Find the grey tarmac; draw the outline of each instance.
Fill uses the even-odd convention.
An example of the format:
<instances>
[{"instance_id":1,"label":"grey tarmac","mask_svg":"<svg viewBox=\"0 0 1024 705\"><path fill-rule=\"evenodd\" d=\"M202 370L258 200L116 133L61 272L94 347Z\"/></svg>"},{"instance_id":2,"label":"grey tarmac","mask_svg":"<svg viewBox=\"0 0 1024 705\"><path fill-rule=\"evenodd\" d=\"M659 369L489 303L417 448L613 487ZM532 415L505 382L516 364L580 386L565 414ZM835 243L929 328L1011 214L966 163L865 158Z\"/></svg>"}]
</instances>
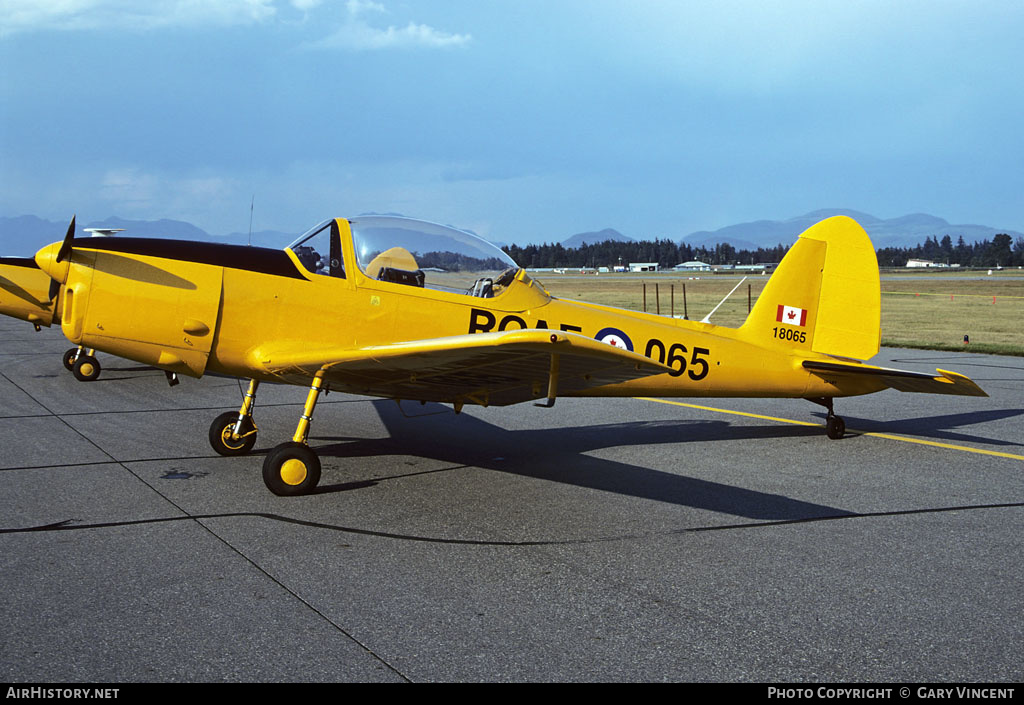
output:
<instances>
[{"instance_id":1,"label":"grey tarmac","mask_svg":"<svg viewBox=\"0 0 1024 705\"><path fill-rule=\"evenodd\" d=\"M161 371L99 353L104 372L96 382L78 383L60 364L67 343L59 330L0 320L0 633L0 680L8 682L496 681L1019 682L1024 679L1024 601L1020 563L1024 550L1024 358L884 349L875 363L914 370L950 369L970 375L990 398L943 397L888 392L835 402L848 436L835 442L824 437L824 409L801 400L744 399L706 400L559 399L553 409L519 406L464 410L330 394L318 405L310 440L324 462L320 491L306 497L280 498L267 491L259 474L265 452L293 434L305 389L263 384L254 416L261 432L253 455L223 459L207 446L207 427L218 413L239 407L242 391L237 380L209 377L168 387Z\"/></svg>"}]
</instances>

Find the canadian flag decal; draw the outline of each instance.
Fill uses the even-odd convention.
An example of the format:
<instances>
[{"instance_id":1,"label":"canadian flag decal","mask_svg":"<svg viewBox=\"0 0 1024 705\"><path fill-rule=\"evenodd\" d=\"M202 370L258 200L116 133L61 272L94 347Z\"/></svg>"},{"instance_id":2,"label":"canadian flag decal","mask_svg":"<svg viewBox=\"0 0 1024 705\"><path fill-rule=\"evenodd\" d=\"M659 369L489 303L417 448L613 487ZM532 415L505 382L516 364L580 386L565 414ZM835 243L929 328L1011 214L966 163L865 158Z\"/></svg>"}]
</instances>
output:
<instances>
[{"instance_id":1,"label":"canadian flag decal","mask_svg":"<svg viewBox=\"0 0 1024 705\"><path fill-rule=\"evenodd\" d=\"M777 321L791 325L806 326L807 310L800 308L782 305L778 305L777 312Z\"/></svg>"}]
</instances>

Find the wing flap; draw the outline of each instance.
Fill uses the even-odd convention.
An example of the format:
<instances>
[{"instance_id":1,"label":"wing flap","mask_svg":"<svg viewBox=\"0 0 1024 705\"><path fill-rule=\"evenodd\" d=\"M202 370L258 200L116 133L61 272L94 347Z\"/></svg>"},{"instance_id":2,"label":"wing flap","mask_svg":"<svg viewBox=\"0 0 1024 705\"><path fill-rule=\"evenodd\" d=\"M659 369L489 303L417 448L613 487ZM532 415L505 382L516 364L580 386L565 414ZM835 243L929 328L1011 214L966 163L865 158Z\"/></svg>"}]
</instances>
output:
<instances>
[{"instance_id":1,"label":"wing flap","mask_svg":"<svg viewBox=\"0 0 1024 705\"><path fill-rule=\"evenodd\" d=\"M572 332L541 330L518 330L457 336L348 349L302 351L290 346L262 347L250 352L249 360L268 375L287 382L303 383L322 368L333 389L367 395L431 401L459 401L489 405L504 405L547 396L553 354L558 356L558 394L668 372L672 369L643 356Z\"/></svg>"},{"instance_id":2,"label":"wing flap","mask_svg":"<svg viewBox=\"0 0 1024 705\"><path fill-rule=\"evenodd\" d=\"M856 363L830 362L806 360L802 363L804 368L814 373L822 373L870 376L883 382L888 386L899 391L908 392L973 396L989 396L973 380L959 373L938 369L936 374L924 373L872 366Z\"/></svg>"}]
</instances>

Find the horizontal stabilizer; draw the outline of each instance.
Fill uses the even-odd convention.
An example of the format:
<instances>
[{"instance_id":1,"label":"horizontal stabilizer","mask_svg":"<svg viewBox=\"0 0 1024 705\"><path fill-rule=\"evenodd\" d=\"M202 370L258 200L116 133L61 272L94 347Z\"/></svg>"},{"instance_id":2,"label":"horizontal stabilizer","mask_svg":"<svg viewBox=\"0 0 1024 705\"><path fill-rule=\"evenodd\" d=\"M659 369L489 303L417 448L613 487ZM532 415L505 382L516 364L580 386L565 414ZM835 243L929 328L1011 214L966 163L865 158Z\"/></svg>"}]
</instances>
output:
<instances>
[{"instance_id":1,"label":"horizontal stabilizer","mask_svg":"<svg viewBox=\"0 0 1024 705\"><path fill-rule=\"evenodd\" d=\"M822 372L869 376L882 381L888 386L899 391L908 392L973 396L988 396L978 385L969 378L958 373L937 369L937 375L879 367L856 363L830 362L807 360L802 363L804 368L814 373Z\"/></svg>"}]
</instances>

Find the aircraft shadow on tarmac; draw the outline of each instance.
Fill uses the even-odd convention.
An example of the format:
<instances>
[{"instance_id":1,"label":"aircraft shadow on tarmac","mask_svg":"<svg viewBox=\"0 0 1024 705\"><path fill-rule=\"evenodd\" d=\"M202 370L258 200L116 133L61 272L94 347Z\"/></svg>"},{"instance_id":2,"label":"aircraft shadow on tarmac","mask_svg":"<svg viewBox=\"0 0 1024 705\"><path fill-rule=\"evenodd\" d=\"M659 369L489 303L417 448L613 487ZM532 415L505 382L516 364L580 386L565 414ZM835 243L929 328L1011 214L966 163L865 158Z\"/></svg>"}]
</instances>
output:
<instances>
[{"instance_id":1,"label":"aircraft shadow on tarmac","mask_svg":"<svg viewBox=\"0 0 1024 705\"><path fill-rule=\"evenodd\" d=\"M670 421L638 422L552 429L507 430L465 414L456 416L448 408L433 404L422 407L418 418L406 417L393 401L372 402L391 437L378 439L357 439L332 436L314 436L311 441L337 441L316 448L323 458L349 458L388 455L402 455L429 458L460 466L471 466L717 512L758 520L793 520L854 515L846 510L587 455L588 451L615 446L632 446L639 450L653 445L745 439L822 436L820 429L804 427L735 427L724 421ZM347 491L375 484L381 480L320 487L319 492ZM693 460L680 455L680 467Z\"/></svg>"},{"instance_id":2,"label":"aircraft shadow on tarmac","mask_svg":"<svg viewBox=\"0 0 1024 705\"><path fill-rule=\"evenodd\" d=\"M848 433L862 432L903 434L951 442L984 444L988 445L1024 447L1024 443L990 438L951 430L964 426L987 423L1017 417L1024 415L1024 409L1000 409L987 411L975 411L963 413L920 417L880 422L876 420L860 418L843 414L846 421ZM814 415L824 419L826 414L816 412Z\"/></svg>"},{"instance_id":3,"label":"aircraft shadow on tarmac","mask_svg":"<svg viewBox=\"0 0 1024 705\"><path fill-rule=\"evenodd\" d=\"M163 371L155 367L144 365L138 366L105 366L103 370L122 372L151 372L160 374L161 376L165 374Z\"/></svg>"}]
</instances>

